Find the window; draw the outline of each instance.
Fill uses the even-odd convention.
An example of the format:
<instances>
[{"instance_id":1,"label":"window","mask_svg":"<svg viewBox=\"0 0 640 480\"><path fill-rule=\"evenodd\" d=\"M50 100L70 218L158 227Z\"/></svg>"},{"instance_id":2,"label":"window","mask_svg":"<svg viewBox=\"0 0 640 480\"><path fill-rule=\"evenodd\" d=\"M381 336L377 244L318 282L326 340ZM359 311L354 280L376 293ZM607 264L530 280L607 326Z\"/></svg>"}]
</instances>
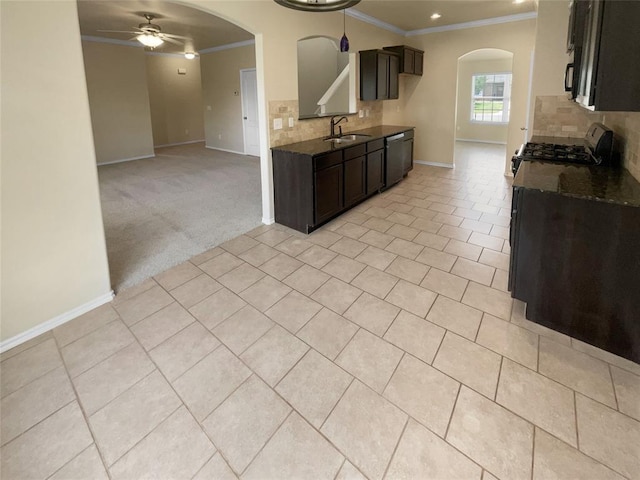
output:
<instances>
[{"instance_id":1,"label":"window","mask_svg":"<svg viewBox=\"0 0 640 480\"><path fill-rule=\"evenodd\" d=\"M472 77L471 121L481 123L507 123L509 120L510 102L511 84L511 73L493 73L489 74L474 74Z\"/></svg>"}]
</instances>

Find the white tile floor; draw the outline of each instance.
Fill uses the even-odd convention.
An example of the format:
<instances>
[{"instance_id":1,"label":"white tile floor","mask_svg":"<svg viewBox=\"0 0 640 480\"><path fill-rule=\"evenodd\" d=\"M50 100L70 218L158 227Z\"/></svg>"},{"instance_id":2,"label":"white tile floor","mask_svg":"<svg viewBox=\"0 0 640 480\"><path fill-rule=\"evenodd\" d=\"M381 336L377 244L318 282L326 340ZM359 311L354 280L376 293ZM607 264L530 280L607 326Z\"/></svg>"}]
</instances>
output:
<instances>
[{"instance_id":1,"label":"white tile floor","mask_svg":"<svg viewBox=\"0 0 640 480\"><path fill-rule=\"evenodd\" d=\"M418 165L403 183L373 198L308 237L278 226L261 227L119 294L111 303L1 355L1 475L7 479L190 478L303 479L409 478L432 479L575 479L640 478L640 366L525 320L521 302L513 302L507 291L509 185L500 172L469 163L466 168L450 170Z\"/></svg>"}]
</instances>

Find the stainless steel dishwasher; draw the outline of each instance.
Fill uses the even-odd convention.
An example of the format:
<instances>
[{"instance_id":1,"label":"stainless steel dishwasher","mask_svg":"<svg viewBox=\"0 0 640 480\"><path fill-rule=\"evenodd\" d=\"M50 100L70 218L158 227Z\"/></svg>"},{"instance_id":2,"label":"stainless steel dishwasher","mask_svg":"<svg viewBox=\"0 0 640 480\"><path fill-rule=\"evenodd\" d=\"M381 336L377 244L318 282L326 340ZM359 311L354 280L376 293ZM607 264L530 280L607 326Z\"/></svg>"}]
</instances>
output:
<instances>
[{"instance_id":1,"label":"stainless steel dishwasher","mask_svg":"<svg viewBox=\"0 0 640 480\"><path fill-rule=\"evenodd\" d=\"M403 161L403 155L405 132L385 138L385 189L389 188L396 183L402 180L404 172Z\"/></svg>"}]
</instances>

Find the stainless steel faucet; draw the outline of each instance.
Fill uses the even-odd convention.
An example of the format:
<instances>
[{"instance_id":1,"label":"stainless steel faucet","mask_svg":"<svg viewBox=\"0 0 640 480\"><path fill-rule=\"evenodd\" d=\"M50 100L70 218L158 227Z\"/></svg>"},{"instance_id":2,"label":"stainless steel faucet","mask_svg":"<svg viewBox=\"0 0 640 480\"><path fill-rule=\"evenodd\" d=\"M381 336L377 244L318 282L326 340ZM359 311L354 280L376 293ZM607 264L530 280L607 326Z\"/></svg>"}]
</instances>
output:
<instances>
[{"instance_id":1,"label":"stainless steel faucet","mask_svg":"<svg viewBox=\"0 0 640 480\"><path fill-rule=\"evenodd\" d=\"M341 116L337 121L335 120L337 116L337 115L331 117L330 126L330 137L336 137L335 131L335 127L344 120L346 122L348 122L348 118L345 116ZM341 126L339 127L340 135L342 135L342 128Z\"/></svg>"}]
</instances>

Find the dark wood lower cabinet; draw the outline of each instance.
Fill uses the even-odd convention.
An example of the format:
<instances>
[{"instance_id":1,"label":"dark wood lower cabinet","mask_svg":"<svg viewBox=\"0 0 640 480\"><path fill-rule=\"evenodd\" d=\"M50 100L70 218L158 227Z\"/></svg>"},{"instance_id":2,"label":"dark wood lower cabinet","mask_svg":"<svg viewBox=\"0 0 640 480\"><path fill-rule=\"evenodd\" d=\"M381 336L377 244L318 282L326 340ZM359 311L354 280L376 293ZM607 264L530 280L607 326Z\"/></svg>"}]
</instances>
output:
<instances>
[{"instance_id":1,"label":"dark wood lower cabinet","mask_svg":"<svg viewBox=\"0 0 640 480\"><path fill-rule=\"evenodd\" d=\"M308 233L372 195L382 190L385 186L385 137L375 137L370 140L339 149L332 146L327 151L317 154L298 153L276 147L272 149L275 217L276 222L304 233ZM413 129L406 131L413 138Z\"/></svg>"},{"instance_id":2,"label":"dark wood lower cabinet","mask_svg":"<svg viewBox=\"0 0 640 480\"><path fill-rule=\"evenodd\" d=\"M361 200L366 196L366 156L361 156L344 162L344 206L349 207Z\"/></svg>"},{"instance_id":3,"label":"dark wood lower cabinet","mask_svg":"<svg viewBox=\"0 0 640 480\"><path fill-rule=\"evenodd\" d=\"M522 187L515 189L510 237L511 245L511 259L509 285L513 297L527 303L526 315L528 319L634 361L640 363L640 298L639 292L640 266L640 208L572 197Z\"/></svg>"},{"instance_id":4,"label":"dark wood lower cabinet","mask_svg":"<svg viewBox=\"0 0 640 480\"><path fill-rule=\"evenodd\" d=\"M367 166L366 170L367 174L367 180L366 191L367 195L373 194L381 189L384 185L383 181L384 177L384 150L378 150L367 154Z\"/></svg>"},{"instance_id":5,"label":"dark wood lower cabinet","mask_svg":"<svg viewBox=\"0 0 640 480\"><path fill-rule=\"evenodd\" d=\"M315 202L315 213L314 211L315 224L319 224L328 219L342 210L344 205L343 192L343 186L344 180L342 163L334 166L321 170L315 172L314 190Z\"/></svg>"}]
</instances>

